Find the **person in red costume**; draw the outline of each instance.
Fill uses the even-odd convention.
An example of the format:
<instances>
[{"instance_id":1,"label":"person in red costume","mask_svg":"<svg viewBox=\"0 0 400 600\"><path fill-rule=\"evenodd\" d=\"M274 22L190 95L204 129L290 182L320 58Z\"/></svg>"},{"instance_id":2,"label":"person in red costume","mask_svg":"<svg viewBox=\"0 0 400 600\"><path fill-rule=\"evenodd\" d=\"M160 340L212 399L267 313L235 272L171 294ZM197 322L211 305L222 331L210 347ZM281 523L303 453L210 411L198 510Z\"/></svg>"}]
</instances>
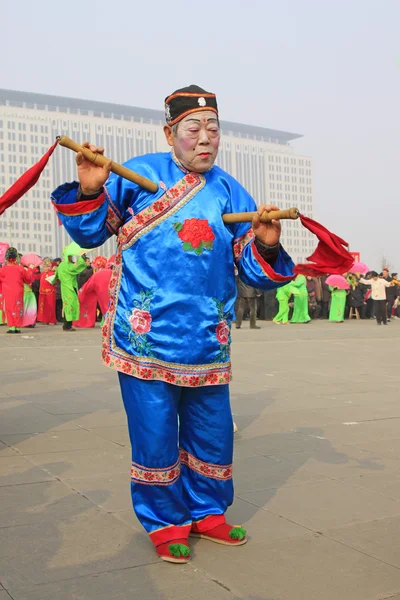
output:
<instances>
[{"instance_id":1,"label":"person in red costume","mask_svg":"<svg viewBox=\"0 0 400 600\"><path fill-rule=\"evenodd\" d=\"M80 311L80 319L72 324L76 327L85 328L90 328L95 327L97 304L98 304L103 317L108 310L109 296L108 289L112 271L106 258L102 256L97 256L92 263L94 273L79 291Z\"/></svg>"},{"instance_id":2,"label":"person in red costume","mask_svg":"<svg viewBox=\"0 0 400 600\"><path fill-rule=\"evenodd\" d=\"M20 329L22 325L24 310L24 284L30 284L33 279L34 273L31 268L27 270L17 263L18 255L16 248L10 247L6 253L6 258L7 264L0 269L0 280L2 283L2 291L4 299L6 317L9 329L7 333L13 334L20 333Z\"/></svg>"},{"instance_id":3,"label":"person in red costume","mask_svg":"<svg viewBox=\"0 0 400 600\"><path fill-rule=\"evenodd\" d=\"M39 299L38 306L38 312L37 321L46 324L56 324L56 288L47 279L55 275L55 271L52 265L52 261L47 257L43 262L43 270L40 277Z\"/></svg>"}]
</instances>

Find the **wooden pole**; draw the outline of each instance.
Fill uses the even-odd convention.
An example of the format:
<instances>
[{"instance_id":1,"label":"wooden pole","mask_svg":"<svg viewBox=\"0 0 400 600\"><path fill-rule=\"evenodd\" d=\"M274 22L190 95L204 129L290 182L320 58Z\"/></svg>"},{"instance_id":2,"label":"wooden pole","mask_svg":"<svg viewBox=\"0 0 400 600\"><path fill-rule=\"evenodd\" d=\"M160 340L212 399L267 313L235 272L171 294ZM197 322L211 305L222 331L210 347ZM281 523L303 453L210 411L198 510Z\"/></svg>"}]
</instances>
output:
<instances>
[{"instance_id":1,"label":"wooden pole","mask_svg":"<svg viewBox=\"0 0 400 600\"><path fill-rule=\"evenodd\" d=\"M264 212L260 217L261 222L265 223L269 223L273 220L288 219L292 219L293 220L298 219L300 214L298 208L290 208L290 209L267 212ZM251 222L257 213L255 212L244 212L242 213L229 213L222 216L224 223L229 224L244 222Z\"/></svg>"},{"instance_id":2,"label":"wooden pole","mask_svg":"<svg viewBox=\"0 0 400 600\"><path fill-rule=\"evenodd\" d=\"M153 193L158 192L158 185L154 182L146 178L115 162L112 162L111 169L112 172L128 180ZM100 154L92 152L91 150L82 146L68 137L66 136L58 136L59 144L60 145L74 151L75 153L81 152L85 158L96 165L103 166L110 160L104 156Z\"/></svg>"}]
</instances>

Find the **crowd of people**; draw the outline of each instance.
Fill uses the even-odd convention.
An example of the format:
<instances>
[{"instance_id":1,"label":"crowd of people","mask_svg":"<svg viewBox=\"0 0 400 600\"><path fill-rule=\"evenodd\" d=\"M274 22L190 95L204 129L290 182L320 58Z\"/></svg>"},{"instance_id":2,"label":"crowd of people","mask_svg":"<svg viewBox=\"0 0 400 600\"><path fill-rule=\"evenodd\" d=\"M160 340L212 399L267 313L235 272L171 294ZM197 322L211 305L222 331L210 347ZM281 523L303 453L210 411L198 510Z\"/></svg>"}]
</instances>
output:
<instances>
[{"instance_id":1,"label":"crowd of people","mask_svg":"<svg viewBox=\"0 0 400 600\"><path fill-rule=\"evenodd\" d=\"M256 317L272 320L276 324L284 325L309 323L313 320L322 319L337 323L341 323L350 318L363 319L376 319L378 324L386 324L393 319L400 318L400 283L397 272L390 273L386 267L380 274L373 270L363 275L359 273L348 273L344 274L348 289L340 289L327 283L328 275L321 277L307 277L299 274L293 282L270 292L264 292L250 287L237 278L238 297L236 303L236 328L241 329L243 318L249 317L251 329L259 329L256 323Z\"/></svg>"},{"instance_id":2,"label":"crowd of people","mask_svg":"<svg viewBox=\"0 0 400 600\"><path fill-rule=\"evenodd\" d=\"M0 325L9 325L8 333L20 333L22 327L34 328L37 323L52 325L62 322L64 331L73 331L77 328L93 328L98 321L102 321L107 310L109 298L108 289L114 258L98 256L92 260L87 256L73 256L65 254L63 259L43 258L40 265L21 266L22 255L14 248L8 248L3 266L0 263ZM273 297L271 318L274 323L283 325L308 323L316 319L326 319L332 322L341 323L350 318L365 319L376 319L378 324L386 324L393 319L400 318L400 282L397 278L398 274L385 268L379 275L376 271L371 271L363 276L359 273L345 273L344 277L348 284L348 289L340 289L327 284L328 276L314 277L297 276L295 280L271 292L263 292L247 285L237 277L238 296L235 306L236 328L241 329L243 319L249 317L251 329L261 329L256 323L257 316L268 319L262 303L268 295Z\"/></svg>"},{"instance_id":3,"label":"crowd of people","mask_svg":"<svg viewBox=\"0 0 400 600\"><path fill-rule=\"evenodd\" d=\"M74 331L76 327L84 328L94 327L97 321L101 321L108 308L108 289L111 276L114 257L108 258L99 255L92 260L87 256L73 256L65 249L63 258L50 259L48 256L40 260L40 264L29 264L15 248L9 247L6 252L4 264L0 266L0 325L8 325L8 334L19 334L23 327L34 328L38 322L52 326L62 322L64 331Z\"/></svg>"}]
</instances>

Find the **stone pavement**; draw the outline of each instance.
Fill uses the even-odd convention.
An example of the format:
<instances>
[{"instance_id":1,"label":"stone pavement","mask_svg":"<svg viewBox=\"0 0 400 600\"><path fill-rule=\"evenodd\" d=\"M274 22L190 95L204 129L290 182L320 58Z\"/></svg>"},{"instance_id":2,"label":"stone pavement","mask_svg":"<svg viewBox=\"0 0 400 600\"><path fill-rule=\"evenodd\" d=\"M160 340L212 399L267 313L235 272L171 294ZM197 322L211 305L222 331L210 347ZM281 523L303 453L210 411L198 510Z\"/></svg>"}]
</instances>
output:
<instances>
[{"instance_id":1,"label":"stone pavement","mask_svg":"<svg viewBox=\"0 0 400 600\"><path fill-rule=\"evenodd\" d=\"M372 320L338 325L324 322L285 327L263 322L261 331L250 331L246 322L240 331L234 331L232 405L239 431L235 441L235 503L228 514L231 523L244 525L250 532L250 543L240 548L229 548L201 540L193 542L193 561L184 567L160 563L131 509L129 490L130 453L127 430L115 373L99 363L99 329L65 334L59 328L40 326L19 336L5 336L5 326L0 329L0 600L186 600L235 600L400 600L400 410L398 358L400 335L400 320L379 328Z\"/></svg>"}]
</instances>

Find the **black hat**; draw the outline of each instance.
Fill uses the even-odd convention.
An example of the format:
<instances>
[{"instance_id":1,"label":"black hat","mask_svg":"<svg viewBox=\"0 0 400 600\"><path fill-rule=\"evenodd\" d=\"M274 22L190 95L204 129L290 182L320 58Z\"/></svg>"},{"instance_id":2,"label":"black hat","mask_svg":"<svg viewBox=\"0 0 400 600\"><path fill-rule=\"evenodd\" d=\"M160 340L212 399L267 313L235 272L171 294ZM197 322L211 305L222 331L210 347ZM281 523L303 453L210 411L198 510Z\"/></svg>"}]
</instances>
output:
<instances>
[{"instance_id":1,"label":"black hat","mask_svg":"<svg viewBox=\"0 0 400 600\"><path fill-rule=\"evenodd\" d=\"M207 110L215 112L218 116L218 108L215 94L208 92L196 85L191 85L177 90L165 99L165 116L168 125L173 125L191 113Z\"/></svg>"},{"instance_id":2,"label":"black hat","mask_svg":"<svg viewBox=\"0 0 400 600\"><path fill-rule=\"evenodd\" d=\"M13 247L9 247L6 251L5 258L8 259L15 259L18 257L18 253L17 249Z\"/></svg>"}]
</instances>

